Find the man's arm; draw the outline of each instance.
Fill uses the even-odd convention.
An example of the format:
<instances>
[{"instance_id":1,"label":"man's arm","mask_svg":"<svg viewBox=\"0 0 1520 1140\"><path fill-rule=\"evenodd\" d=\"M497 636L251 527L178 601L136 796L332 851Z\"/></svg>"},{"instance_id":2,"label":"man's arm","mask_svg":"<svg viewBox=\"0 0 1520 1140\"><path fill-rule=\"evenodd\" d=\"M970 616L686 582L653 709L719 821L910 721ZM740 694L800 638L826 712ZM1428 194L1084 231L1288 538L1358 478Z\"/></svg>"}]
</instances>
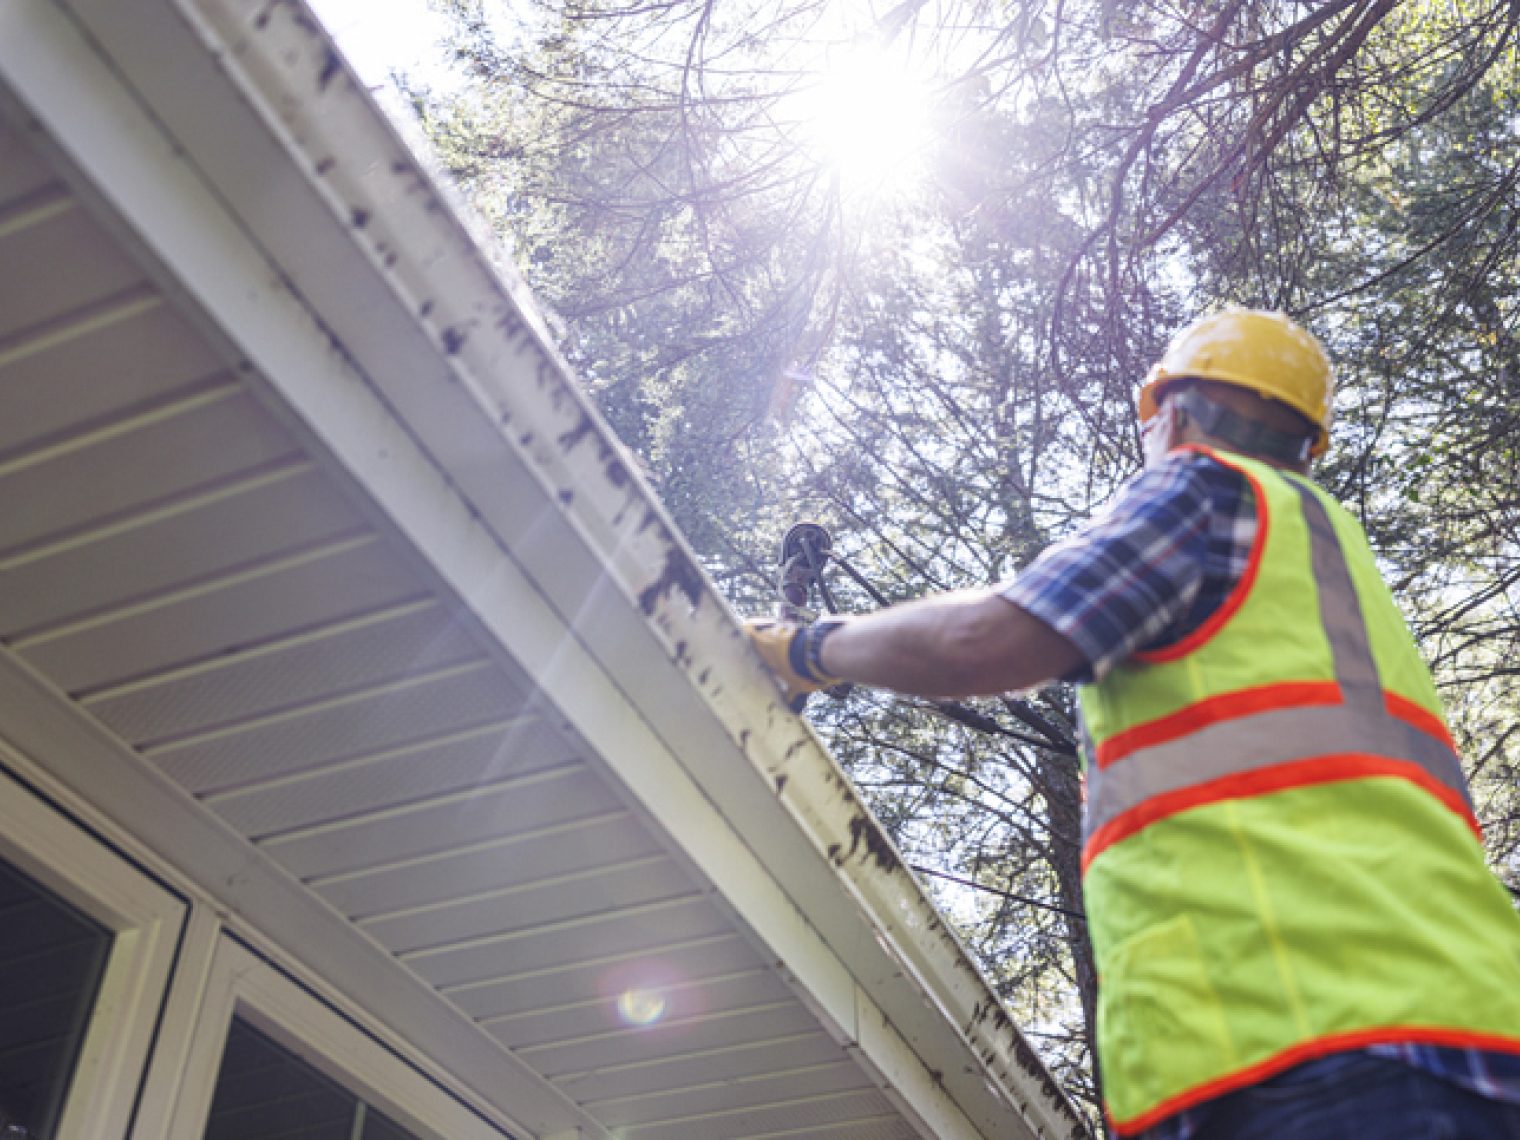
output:
<instances>
[{"instance_id":1,"label":"man's arm","mask_svg":"<svg viewBox=\"0 0 1520 1140\"><path fill-rule=\"evenodd\" d=\"M844 679L918 695L952 697L1009 692L1059 678L1090 680L1147 645L1160 643L1187 611L1201 589L1209 548L1212 511L1211 473L1229 471L1205 456L1179 450L1129 484L1111 508L1076 536L1048 548L1015 578L996 587L958 591L836 622L832 618L805 628L758 621L749 629L756 648L790 694L801 693Z\"/></svg>"},{"instance_id":2,"label":"man's arm","mask_svg":"<svg viewBox=\"0 0 1520 1140\"><path fill-rule=\"evenodd\" d=\"M841 678L910 694L935 697L958 697L1001 693L1026 688L1058 678L1084 662L1082 655L1067 638L990 588L947 593L847 619L827 636L820 647L820 660L825 670Z\"/></svg>"}]
</instances>

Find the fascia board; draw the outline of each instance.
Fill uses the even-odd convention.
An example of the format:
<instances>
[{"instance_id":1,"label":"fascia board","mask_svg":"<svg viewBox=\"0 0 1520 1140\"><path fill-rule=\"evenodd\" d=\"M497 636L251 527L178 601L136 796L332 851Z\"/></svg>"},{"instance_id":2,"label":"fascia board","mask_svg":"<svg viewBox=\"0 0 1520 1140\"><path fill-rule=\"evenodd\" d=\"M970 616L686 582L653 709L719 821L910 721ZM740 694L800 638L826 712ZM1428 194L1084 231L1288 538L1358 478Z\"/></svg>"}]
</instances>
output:
<instances>
[{"instance_id":1,"label":"fascia board","mask_svg":"<svg viewBox=\"0 0 1520 1140\"><path fill-rule=\"evenodd\" d=\"M233 215L266 267L258 303L282 291L303 301L328 338L276 367L268 358L288 330L253 329L259 315L236 283L220 288L204 251L167 254L176 239L169 219L151 242L277 388L279 397L371 493L425 558L517 656L560 647L544 668L545 689L570 713L594 684L616 688L623 723L577 726L602 747L605 762L671 833L700 848L655 757L671 758L742 839L829 953L796 952L786 964L836 1025L942 1135L955 1134L962 1110L985 1135L1006 1135L1016 1120L1034 1136L1082 1135L1081 1127L963 950L811 731L787 710L747 649L735 622L631 462L569 376L520 282L490 256L346 68L304 6L235 0L186 0L137 5L78 0L72 6ZM730 905L773 947L788 942L782 908L759 887L724 890ZM502 620L502 580L516 575L545 601L544 613ZM162 208L114 202L142 233ZM860 1009L877 1013L883 1030L862 1029ZM197 50L168 50L193 27ZM838 979L839 962L846 962L858 992ZM647 749L619 746L647 729ZM724 867L702 868L721 881Z\"/></svg>"}]
</instances>

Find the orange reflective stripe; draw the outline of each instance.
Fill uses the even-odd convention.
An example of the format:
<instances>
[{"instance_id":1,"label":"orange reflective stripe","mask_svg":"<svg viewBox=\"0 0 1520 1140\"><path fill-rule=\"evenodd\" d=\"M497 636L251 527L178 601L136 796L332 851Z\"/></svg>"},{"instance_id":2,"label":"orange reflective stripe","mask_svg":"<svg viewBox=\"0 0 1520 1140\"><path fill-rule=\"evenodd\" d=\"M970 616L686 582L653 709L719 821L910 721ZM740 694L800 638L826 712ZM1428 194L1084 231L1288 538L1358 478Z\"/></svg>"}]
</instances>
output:
<instances>
[{"instance_id":1,"label":"orange reflective stripe","mask_svg":"<svg viewBox=\"0 0 1520 1140\"><path fill-rule=\"evenodd\" d=\"M1380 1044L1416 1044L1520 1054L1520 1038L1476 1032L1416 1025L1412 1026L1381 1026L1327 1035L1302 1042L1267 1059L1223 1078L1197 1086L1129 1120L1121 1121L1108 1117L1113 1130L1121 1137L1134 1136L1172 1116L1215 1098L1268 1079L1295 1066L1339 1053L1363 1049Z\"/></svg>"},{"instance_id":2,"label":"orange reflective stripe","mask_svg":"<svg viewBox=\"0 0 1520 1140\"><path fill-rule=\"evenodd\" d=\"M1084 875L1093 861L1105 850L1154 823L1184 811L1216 803L1326 783L1379 777L1403 779L1423 789L1461 817L1482 843L1481 829L1464 791L1439 778L1418 763L1364 753L1344 753L1260 767L1251 767L1212 779L1142 796L1132 805L1115 811L1095 824L1084 843L1081 866ZM1093 790L1089 785L1089 812L1091 818Z\"/></svg>"},{"instance_id":3,"label":"orange reflective stripe","mask_svg":"<svg viewBox=\"0 0 1520 1140\"><path fill-rule=\"evenodd\" d=\"M1167 716L1139 725L1110 737L1093 748L1093 761L1098 769L1106 768L1136 751L1166 743L1223 721L1271 711L1321 705L1339 705L1342 701L1341 689L1335 681L1318 682L1283 682L1219 695L1196 703Z\"/></svg>"},{"instance_id":4,"label":"orange reflective stripe","mask_svg":"<svg viewBox=\"0 0 1520 1140\"><path fill-rule=\"evenodd\" d=\"M1241 579L1219 607L1196 629L1176 643L1160 649L1136 653L1136 658L1147 663L1158 663L1176 660L1194 651L1214 637L1240 608L1256 582L1270 527L1270 520L1266 496L1257 476L1229 459L1227 455L1209 450L1195 444L1189 444L1175 450L1185 450L1207 455L1240 474L1248 481L1254 494L1257 512L1257 532Z\"/></svg>"}]
</instances>

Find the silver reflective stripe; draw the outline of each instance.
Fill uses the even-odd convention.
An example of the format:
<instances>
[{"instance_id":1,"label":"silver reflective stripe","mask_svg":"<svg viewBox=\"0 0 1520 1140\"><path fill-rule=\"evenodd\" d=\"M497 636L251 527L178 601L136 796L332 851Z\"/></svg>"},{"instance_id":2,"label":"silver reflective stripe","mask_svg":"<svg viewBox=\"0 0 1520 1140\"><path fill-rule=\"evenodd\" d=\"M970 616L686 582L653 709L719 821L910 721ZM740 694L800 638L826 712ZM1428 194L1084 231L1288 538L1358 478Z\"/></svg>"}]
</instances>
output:
<instances>
[{"instance_id":1,"label":"silver reflective stripe","mask_svg":"<svg viewBox=\"0 0 1520 1140\"><path fill-rule=\"evenodd\" d=\"M1290 762L1347 753L1367 753L1416 764L1434 779L1466 796L1466 786L1457 756L1442 742L1408 724L1387 715L1372 721L1365 710L1341 706L1313 706L1278 710L1216 723L1170 742L1137 751L1101 771L1089 771L1086 831L1088 835L1152 797L1203 785L1211 781Z\"/></svg>"},{"instance_id":2,"label":"silver reflective stripe","mask_svg":"<svg viewBox=\"0 0 1520 1140\"><path fill-rule=\"evenodd\" d=\"M1162 744L1139 749L1103 769L1089 765L1084 832L1089 837L1116 818L1157 796L1202 786L1213 781L1291 762L1348 753L1363 753L1416 764L1431 777L1460 794L1470 810L1472 805L1458 757L1446 743L1389 713L1354 583L1327 509L1311 488L1289 479L1301 502L1310 537L1311 561L1318 592L1320 619L1328 637L1343 704L1280 709L1219 722Z\"/></svg>"},{"instance_id":3,"label":"silver reflective stripe","mask_svg":"<svg viewBox=\"0 0 1520 1140\"><path fill-rule=\"evenodd\" d=\"M1332 650L1336 678L1349 705L1384 714L1384 699L1360 604L1348 566L1327 510L1312 490L1300 482L1289 479L1289 483L1299 496L1310 538L1311 562L1318 591L1320 616Z\"/></svg>"}]
</instances>

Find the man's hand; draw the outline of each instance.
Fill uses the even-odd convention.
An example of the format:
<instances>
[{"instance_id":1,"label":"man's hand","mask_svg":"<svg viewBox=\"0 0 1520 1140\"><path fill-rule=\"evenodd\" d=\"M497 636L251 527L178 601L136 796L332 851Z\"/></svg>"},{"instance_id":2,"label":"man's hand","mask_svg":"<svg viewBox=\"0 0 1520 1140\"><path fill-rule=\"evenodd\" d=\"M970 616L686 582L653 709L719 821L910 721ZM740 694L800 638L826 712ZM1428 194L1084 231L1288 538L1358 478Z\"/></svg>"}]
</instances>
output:
<instances>
[{"instance_id":1,"label":"man's hand","mask_svg":"<svg viewBox=\"0 0 1520 1140\"><path fill-rule=\"evenodd\" d=\"M819 655L819 650L825 637L843 623L828 620L804 624L800 623L766 620L749 620L744 628L758 653L777 678L789 703L796 709L801 708L800 698L811 692L838 684L840 679L823 669Z\"/></svg>"},{"instance_id":2,"label":"man's hand","mask_svg":"<svg viewBox=\"0 0 1520 1140\"><path fill-rule=\"evenodd\" d=\"M745 627L753 643L789 697L800 697L844 680L924 697L945 698L998 694L1028 688L1068 674L1086 660L1070 640L990 587L943 594L844 619L828 618L810 623L751 621ZM820 655L826 640L831 669L824 666Z\"/></svg>"}]
</instances>

